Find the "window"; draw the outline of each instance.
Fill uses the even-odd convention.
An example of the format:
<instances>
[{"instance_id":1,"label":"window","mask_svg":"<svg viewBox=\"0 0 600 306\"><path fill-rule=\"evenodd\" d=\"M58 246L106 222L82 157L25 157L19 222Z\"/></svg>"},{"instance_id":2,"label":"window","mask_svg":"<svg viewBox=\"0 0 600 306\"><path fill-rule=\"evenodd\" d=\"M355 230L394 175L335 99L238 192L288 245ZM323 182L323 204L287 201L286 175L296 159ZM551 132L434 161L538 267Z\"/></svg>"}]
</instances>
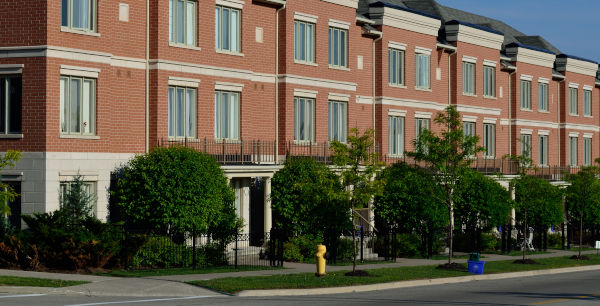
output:
<instances>
[{"instance_id":1,"label":"window","mask_svg":"<svg viewBox=\"0 0 600 306\"><path fill-rule=\"evenodd\" d=\"M464 122L463 125L464 136L475 136L475 122Z\"/></svg>"},{"instance_id":2,"label":"window","mask_svg":"<svg viewBox=\"0 0 600 306\"><path fill-rule=\"evenodd\" d=\"M21 229L21 211L22 213L21 204L21 196L17 196L11 201L6 196L4 200L6 205L10 208L10 215L6 216L8 223L17 229ZM3 188L5 192L8 188L12 188L15 193L21 195L21 182L15 181L9 181L7 182L1 182L4 184Z\"/></svg>"},{"instance_id":3,"label":"window","mask_svg":"<svg viewBox=\"0 0 600 306\"><path fill-rule=\"evenodd\" d=\"M538 110L541 111L548 111L548 84L544 83L538 83Z\"/></svg>"},{"instance_id":4,"label":"window","mask_svg":"<svg viewBox=\"0 0 600 306\"><path fill-rule=\"evenodd\" d=\"M388 50L388 81L390 85L400 86L404 85L404 51L396 49L390 48Z\"/></svg>"},{"instance_id":5,"label":"window","mask_svg":"<svg viewBox=\"0 0 600 306\"><path fill-rule=\"evenodd\" d=\"M240 140L240 95L238 92L216 91L215 94L215 138L217 139Z\"/></svg>"},{"instance_id":6,"label":"window","mask_svg":"<svg viewBox=\"0 0 600 306\"><path fill-rule=\"evenodd\" d=\"M488 158L492 158L495 157L495 124L484 124L483 142L484 148L484 157Z\"/></svg>"},{"instance_id":7,"label":"window","mask_svg":"<svg viewBox=\"0 0 600 306\"><path fill-rule=\"evenodd\" d=\"M521 134L521 156L531 158L531 135L529 134Z\"/></svg>"},{"instance_id":8,"label":"window","mask_svg":"<svg viewBox=\"0 0 600 306\"><path fill-rule=\"evenodd\" d=\"M194 46L196 46L197 21L197 5L196 1L186 0L169 0L169 41L173 43Z\"/></svg>"},{"instance_id":9,"label":"window","mask_svg":"<svg viewBox=\"0 0 600 306\"><path fill-rule=\"evenodd\" d=\"M334 101L329 101L329 124L328 122L329 140L332 141L338 141L344 143L346 142L347 134L347 103Z\"/></svg>"},{"instance_id":10,"label":"window","mask_svg":"<svg viewBox=\"0 0 600 306\"><path fill-rule=\"evenodd\" d=\"M91 135L95 134L95 119L96 81L92 79L77 77L61 76L60 81L60 107L61 111L60 115L61 129L61 133L75 135Z\"/></svg>"},{"instance_id":11,"label":"window","mask_svg":"<svg viewBox=\"0 0 600 306\"><path fill-rule=\"evenodd\" d=\"M569 165L572 166L577 166L577 154L578 152L577 147L578 137L569 137Z\"/></svg>"},{"instance_id":12,"label":"window","mask_svg":"<svg viewBox=\"0 0 600 306\"><path fill-rule=\"evenodd\" d=\"M420 135L423 130L428 130L429 128L429 119L417 118L415 120L415 139L418 139Z\"/></svg>"},{"instance_id":13,"label":"window","mask_svg":"<svg viewBox=\"0 0 600 306\"><path fill-rule=\"evenodd\" d=\"M76 30L88 31L92 32L96 31L96 9L97 7L96 0L62 0L61 15L61 26L64 27Z\"/></svg>"},{"instance_id":14,"label":"window","mask_svg":"<svg viewBox=\"0 0 600 306\"><path fill-rule=\"evenodd\" d=\"M96 182L92 182L86 181L87 182L83 182L82 186L83 192L88 195L91 195L94 200L96 200L97 199L96 194L97 194L96 189ZM66 195L71 189L73 183L71 182L60 182L60 190L59 199L60 203L63 203ZM92 210L94 212L94 216L96 211L95 206L96 203L93 203L94 207Z\"/></svg>"},{"instance_id":15,"label":"window","mask_svg":"<svg viewBox=\"0 0 600 306\"><path fill-rule=\"evenodd\" d=\"M191 88L177 87L170 86L169 89L168 114L168 137L178 137L195 138L196 134L196 89Z\"/></svg>"},{"instance_id":16,"label":"window","mask_svg":"<svg viewBox=\"0 0 600 306\"><path fill-rule=\"evenodd\" d=\"M584 152L583 161L583 165L586 166L590 166L592 163L592 139L590 138L584 137L583 140L583 154Z\"/></svg>"},{"instance_id":17,"label":"window","mask_svg":"<svg viewBox=\"0 0 600 306\"><path fill-rule=\"evenodd\" d=\"M21 77L15 77L0 77L0 134L21 134L21 92L22 88L21 83Z\"/></svg>"},{"instance_id":18,"label":"window","mask_svg":"<svg viewBox=\"0 0 600 306\"><path fill-rule=\"evenodd\" d=\"M415 56L415 83L417 88L428 89L430 88L430 56L426 54L421 54L417 53Z\"/></svg>"},{"instance_id":19,"label":"window","mask_svg":"<svg viewBox=\"0 0 600 306\"><path fill-rule=\"evenodd\" d=\"M546 135L538 135L538 164L542 166L547 166L548 164L548 136Z\"/></svg>"},{"instance_id":20,"label":"window","mask_svg":"<svg viewBox=\"0 0 600 306\"><path fill-rule=\"evenodd\" d=\"M216 49L226 51L238 53L241 51L241 14L240 10L221 6L216 6L215 27L215 37Z\"/></svg>"},{"instance_id":21,"label":"window","mask_svg":"<svg viewBox=\"0 0 600 306\"><path fill-rule=\"evenodd\" d=\"M577 88L569 88L569 114L573 115L577 115L578 111L578 103L577 98L578 100L577 93Z\"/></svg>"},{"instance_id":22,"label":"window","mask_svg":"<svg viewBox=\"0 0 600 306\"><path fill-rule=\"evenodd\" d=\"M294 100L294 140L299 141L314 141L314 99L295 97Z\"/></svg>"},{"instance_id":23,"label":"window","mask_svg":"<svg viewBox=\"0 0 600 306\"><path fill-rule=\"evenodd\" d=\"M389 142L388 146L389 150L388 151L389 155L400 156L404 154L404 117L396 116L388 116L388 140Z\"/></svg>"},{"instance_id":24,"label":"window","mask_svg":"<svg viewBox=\"0 0 600 306\"><path fill-rule=\"evenodd\" d=\"M463 93L465 94L469 94L474 95L475 93L475 64L473 63L468 62L464 62L462 63L463 71L463 76L462 80L463 84Z\"/></svg>"},{"instance_id":25,"label":"window","mask_svg":"<svg viewBox=\"0 0 600 306\"><path fill-rule=\"evenodd\" d=\"M583 94L584 102L583 100L584 104L583 106L584 108L584 115L587 116L591 116L592 114L591 92L592 91L586 90L585 90L583 91L584 95Z\"/></svg>"},{"instance_id":26,"label":"window","mask_svg":"<svg viewBox=\"0 0 600 306\"><path fill-rule=\"evenodd\" d=\"M521 80L521 109L530 110L531 110L531 81L523 80Z\"/></svg>"},{"instance_id":27,"label":"window","mask_svg":"<svg viewBox=\"0 0 600 306\"><path fill-rule=\"evenodd\" d=\"M484 96L490 97L494 97L496 96L495 89L495 67L489 66L484 66Z\"/></svg>"},{"instance_id":28,"label":"window","mask_svg":"<svg viewBox=\"0 0 600 306\"><path fill-rule=\"evenodd\" d=\"M337 28L329 27L329 65L333 67L347 67L347 51L348 47L347 42L347 30Z\"/></svg>"},{"instance_id":29,"label":"window","mask_svg":"<svg viewBox=\"0 0 600 306\"><path fill-rule=\"evenodd\" d=\"M314 63L314 42L315 36L314 31L315 25L311 23L295 20L294 23L294 57L295 61L310 63Z\"/></svg>"}]
</instances>

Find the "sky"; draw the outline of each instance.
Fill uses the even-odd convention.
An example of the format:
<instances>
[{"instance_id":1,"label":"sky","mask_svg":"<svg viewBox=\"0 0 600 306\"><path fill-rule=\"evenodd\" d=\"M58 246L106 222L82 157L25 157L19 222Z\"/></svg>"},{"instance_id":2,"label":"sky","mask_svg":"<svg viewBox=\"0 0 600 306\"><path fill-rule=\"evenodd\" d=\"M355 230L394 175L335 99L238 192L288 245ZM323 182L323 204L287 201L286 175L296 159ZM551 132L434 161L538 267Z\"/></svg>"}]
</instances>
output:
<instances>
[{"instance_id":1,"label":"sky","mask_svg":"<svg viewBox=\"0 0 600 306\"><path fill-rule=\"evenodd\" d=\"M500 20L527 35L540 35L564 53L592 60L600 63L600 0L436 0L439 4Z\"/></svg>"}]
</instances>

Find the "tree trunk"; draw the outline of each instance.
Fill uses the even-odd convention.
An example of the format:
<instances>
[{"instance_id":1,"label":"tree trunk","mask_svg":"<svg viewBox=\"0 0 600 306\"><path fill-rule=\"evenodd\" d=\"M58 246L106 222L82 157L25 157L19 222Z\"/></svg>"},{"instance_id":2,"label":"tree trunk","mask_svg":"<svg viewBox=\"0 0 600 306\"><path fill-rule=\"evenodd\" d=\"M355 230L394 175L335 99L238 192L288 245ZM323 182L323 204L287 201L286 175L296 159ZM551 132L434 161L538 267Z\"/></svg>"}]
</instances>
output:
<instances>
[{"instance_id":1,"label":"tree trunk","mask_svg":"<svg viewBox=\"0 0 600 306\"><path fill-rule=\"evenodd\" d=\"M522 260L525 261L526 253L526 249L527 245L526 241L527 237L527 211L525 211L524 215L523 234L523 240L521 248L522 248Z\"/></svg>"},{"instance_id":2,"label":"tree trunk","mask_svg":"<svg viewBox=\"0 0 600 306\"><path fill-rule=\"evenodd\" d=\"M453 233L454 227L453 208L452 201L450 201L449 211L449 215L450 219L449 221L448 242L449 250L448 264L451 264L453 259Z\"/></svg>"},{"instance_id":3,"label":"tree trunk","mask_svg":"<svg viewBox=\"0 0 600 306\"><path fill-rule=\"evenodd\" d=\"M353 223L352 228L353 246L353 272L356 272L357 252L356 254L356 230Z\"/></svg>"},{"instance_id":4,"label":"tree trunk","mask_svg":"<svg viewBox=\"0 0 600 306\"><path fill-rule=\"evenodd\" d=\"M583 210L581 210L580 213L580 222L579 245L579 258L577 259L581 259L582 244L583 234Z\"/></svg>"}]
</instances>

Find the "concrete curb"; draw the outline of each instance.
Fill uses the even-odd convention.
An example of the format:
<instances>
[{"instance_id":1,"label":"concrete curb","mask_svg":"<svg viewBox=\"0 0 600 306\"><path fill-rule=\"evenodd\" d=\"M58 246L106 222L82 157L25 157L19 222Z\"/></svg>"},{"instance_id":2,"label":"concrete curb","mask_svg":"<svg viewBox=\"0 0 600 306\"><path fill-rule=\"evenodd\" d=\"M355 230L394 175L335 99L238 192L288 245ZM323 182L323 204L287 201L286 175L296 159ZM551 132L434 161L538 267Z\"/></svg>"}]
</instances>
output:
<instances>
[{"instance_id":1,"label":"concrete curb","mask_svg":"<svg viewBox=\"0 0 600 306\"><path fill-rule=\"evenodd\" d=\"M592 265L590 266L585 266L553 269L503 273L466 276L443 278L419 280L394 282L355 286L339 287L304 289L286 289L264 290L250 290L238 292L237 296L252 297L277 296L293 296L312 295L335 294L358 292L373 291L423 286L459 283L484 280L493 280L513 278L546 275L587 271L596 270L600 270L600 265Z\"/></svg>"}]
</instances>

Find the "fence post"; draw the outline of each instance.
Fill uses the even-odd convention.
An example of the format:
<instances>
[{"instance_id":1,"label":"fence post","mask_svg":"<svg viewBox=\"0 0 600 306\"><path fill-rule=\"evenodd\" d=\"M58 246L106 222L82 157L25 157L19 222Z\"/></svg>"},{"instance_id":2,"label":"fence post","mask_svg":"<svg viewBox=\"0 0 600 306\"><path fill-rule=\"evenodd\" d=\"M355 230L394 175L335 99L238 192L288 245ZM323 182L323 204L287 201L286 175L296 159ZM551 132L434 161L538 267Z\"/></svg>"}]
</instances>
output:
<instances>
[{"instance_id":1,"label":"fence post","mask_svg":"<svg viewBox=\"0 0 600 306\"><path fill-rule=\"evenodd\" d=\"M258 140L257 145L258 162L259 166L260 165L262 160L261 151L261 144L260 140Z\"/></svg>"},{"instance_id":2,"label":"fence post","mask_svg":"<svg viewBox=\"0 0 600 306\"><path fill-rule=\"evenodd\" d=\"M125 229L125 226L122 227L124 239L123 244L124 244L123 251L124 249L123 256L123 266L126 271L127 271L129 262L128 261L128 237L126 228Z\"/></svg>"},{"instance_id":3,"label":"fence post","mask_svg":"<svg viewBox=\"0 0 600 306\"><path fill-rule=\"evenodd\" d=\"M234 250L235 260L235 268L237 271L238 265L238 235L236 232L235 237L235 246Z\"/></svg>"},{"instance_id":4,"label":"fence post","mask_svg":"<svg viewBox=\"0 0 600 306\"><path fill-rule=\"evenodd\" d=\"M242 140L240 140L240 163L243 164L245 163L243 152L243 145L244 141Z\"/></svg>"},{"instance_id":5,"label":"fence post","mask_svg":"<svg viewBox=\"0 0 600 306\"><path fill-rule=\"evenodd\" d=\"M221 162L225 162L225 158L226 144L225 139L223 139L222 142L222 158Z\"/></svg>"},{"instance_id":6,"label":"fence post","mask_svg":"<svg viewBox=\"0 0 600 306\"><path fill-rule=\"evenodd\" d=\"M360 230L360 242L361 246L360 253L360 261L363 262L364 260L364 229L361 225Z\"/></svg>"},{"instance_id":7,"label":"fence post","mask_svg":"<svg viewBox=\"0 0 600 306\"><path fill-rule=\"evenodd\" d=\"M193 269L196 270L197 266L197 258L196 239L196 227L194 224L192 232L192 236L193 242L192 240L193 248Z\"/></svg>"}]
</instances>

